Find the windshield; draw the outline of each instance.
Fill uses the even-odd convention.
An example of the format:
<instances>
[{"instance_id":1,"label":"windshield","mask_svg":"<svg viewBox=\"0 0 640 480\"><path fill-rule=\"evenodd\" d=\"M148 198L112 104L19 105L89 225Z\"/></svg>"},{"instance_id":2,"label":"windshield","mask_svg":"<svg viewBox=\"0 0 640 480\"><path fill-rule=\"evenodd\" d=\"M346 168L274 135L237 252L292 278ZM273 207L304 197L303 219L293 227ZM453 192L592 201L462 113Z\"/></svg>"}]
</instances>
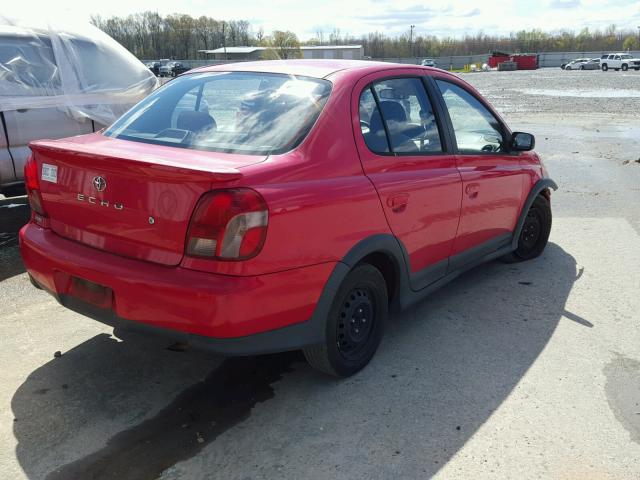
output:
<instances>
[{"instance_id":1,"label":"windshield","mask_svg":"<svg viewBox=\"0 0 640 480\"><path fill-rule=\"evenodd\" d=\"M174 80L155 92L137 105L105 131L106 136L134 141L203 150L248 154L268 154L283 153L294 148L302 141L313 125L327 100L331 89L331 83L324 80L289 75L248 72L217 72L187 75Z\"/></svg>"}]
</instances>

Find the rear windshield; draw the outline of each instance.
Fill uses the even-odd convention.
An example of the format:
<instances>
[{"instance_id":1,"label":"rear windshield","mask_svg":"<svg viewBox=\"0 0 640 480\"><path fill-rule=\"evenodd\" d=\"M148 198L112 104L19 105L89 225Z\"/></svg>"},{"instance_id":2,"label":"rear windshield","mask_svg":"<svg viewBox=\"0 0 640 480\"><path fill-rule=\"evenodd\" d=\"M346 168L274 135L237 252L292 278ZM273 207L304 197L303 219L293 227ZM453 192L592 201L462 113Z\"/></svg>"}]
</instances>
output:
<instances>
[{"instance_id":1,"label":"rear windshield","mask_svg":"<svg viewBox=\"0 0 640 480\"><path fill-rule=\"evenodd\" d=\"M327 100L331 89L331 83L325 80L290 75L247 72L210 72L183 76L170 82L138 104L105 131L106 136L134 141L193 149L246 154L268 154L283 153L294 148L302 141L313 125Z\"/></svg>"}]
</instances>

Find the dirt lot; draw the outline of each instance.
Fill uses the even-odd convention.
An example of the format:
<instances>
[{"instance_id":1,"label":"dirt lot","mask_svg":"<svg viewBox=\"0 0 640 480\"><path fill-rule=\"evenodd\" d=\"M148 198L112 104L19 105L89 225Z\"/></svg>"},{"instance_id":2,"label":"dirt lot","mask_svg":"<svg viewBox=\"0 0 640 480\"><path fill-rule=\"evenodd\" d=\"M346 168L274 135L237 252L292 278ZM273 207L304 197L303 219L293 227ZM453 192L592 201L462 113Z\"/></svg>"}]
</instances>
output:
<instances>
[{"instance_id":1,"label":"dirt lot","mask_svg":"<svg viewBox=\"0 0 640 480\"><path fill-rule=\"evenodd\" d=\"M541 258L514 266L495 262L472 270L408 312L393 318L380 351L370 366L353 378L339 382L310 370L297 353L229 360L195 352L174 352L158 341L133 342L116 340L109 329L60 307L47 295L30 287L16 252L15 231L27 213L19 201L0 201L0 303L3 315L0 321L0 477L14 479L142 479L403 478L640 479L640 328L640 72L566 72L554 69L533 72L476 73L464 75L499 108L513 129L535 133L539 151L561 189L553 195L554 225L549 246Z\"/></svg>"}]
</instances>

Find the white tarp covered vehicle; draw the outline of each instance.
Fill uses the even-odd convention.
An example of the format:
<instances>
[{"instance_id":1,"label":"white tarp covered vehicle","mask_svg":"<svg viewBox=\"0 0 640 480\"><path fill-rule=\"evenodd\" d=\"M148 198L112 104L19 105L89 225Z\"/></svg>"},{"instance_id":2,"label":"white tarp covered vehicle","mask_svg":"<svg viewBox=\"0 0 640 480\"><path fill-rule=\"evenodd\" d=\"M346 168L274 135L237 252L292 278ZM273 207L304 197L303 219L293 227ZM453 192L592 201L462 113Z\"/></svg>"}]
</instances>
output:
<instances>
[{"instance_id":1,"label":"white tarp covered vehicle","mask_svg":"<svg viewBox=\"0 0 640 480\"><path fill-rule=\"evenodd\" d=\"M0 190L22 183L24 165L29 154L28 143L33 140L44 138L54 139L96 131L110 124L136 103L149 94L157 85L157 79L137 58L109 36L91 25L76 26L72 28L50 25L32 26L0 16Z\"/></svg>"}]
</instances>

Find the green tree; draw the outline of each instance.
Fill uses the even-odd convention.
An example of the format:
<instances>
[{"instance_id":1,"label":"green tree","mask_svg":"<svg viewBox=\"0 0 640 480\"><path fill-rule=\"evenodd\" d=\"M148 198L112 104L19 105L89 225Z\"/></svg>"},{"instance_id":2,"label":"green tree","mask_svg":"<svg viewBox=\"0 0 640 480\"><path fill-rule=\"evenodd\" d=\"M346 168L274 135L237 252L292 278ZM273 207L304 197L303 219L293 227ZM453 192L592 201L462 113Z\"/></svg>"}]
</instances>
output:
<instances>
[{"instance_id":1,"label":"green tree","mask_svg":"<svg viewBox=\"0 0 640 480\"><path fill-rule=\"evenodd\" d=\"M626 37L622 45L622 49L626 51L627 50L639 50L640 48L640 42L636 36L635 35L631 35Z\"/></svg>"},{"instance_id":2,"label":"green tree","mask_svg":"<svg viewBox=\"0 0 640 480\"><path fill-rule=\"evenodd\" d=\"M281 59L302 58L302 52L300 49L300 43L295 33L288 31L281 31L277 30L272 33L273 34L265 39L265 43L268 48L264 53L263 58L268 59Z\"/></svg>"}]
</instances>

